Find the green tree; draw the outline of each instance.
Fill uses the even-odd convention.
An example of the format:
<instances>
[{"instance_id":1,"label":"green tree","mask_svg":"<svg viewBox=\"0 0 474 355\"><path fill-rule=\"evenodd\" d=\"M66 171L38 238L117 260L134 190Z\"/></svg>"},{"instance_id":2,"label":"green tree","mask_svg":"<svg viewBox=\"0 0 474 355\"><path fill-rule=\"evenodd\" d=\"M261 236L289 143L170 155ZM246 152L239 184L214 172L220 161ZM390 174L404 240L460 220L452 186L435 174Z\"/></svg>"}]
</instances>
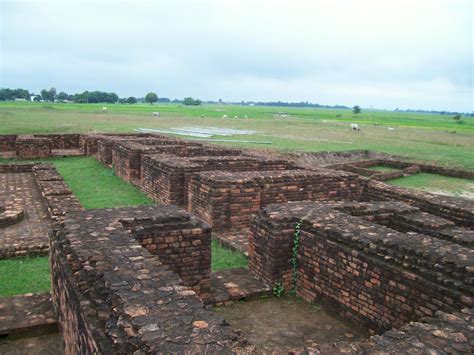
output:
<instances>
[{"instance_id":1,"label":"green tree","mask_svg":"<svg viewBox=\"0 0 474 355\"><path fill-rule=\"evenodd\" d=\"M156 93L150 92L151 93L147 93L145 97L145 101L151 104L152 105L153 103L158 101L158 97Z\"/></svg>"},{"instance_id":2,"label":"green tree","mask_svg":"<svg viewBox=\"0 0 474 355\"><path fill-rule=\"evenodd\" d=\"M361 109L360 106L356 105L353 107L353 112L354 114L358 114L361 113Z\"/></svg>"},{"instance_id":3,"label":"green tree","mask_svg":"<svg viewBox=\"0 0 474 355\"><path fill-rule=\"evenodd\" d=\"M452 118L457 121L461 120L461 115L459 114L457 114L452 117Z\"/></svg>"},{"instance_id":4,"label":"green tree","mask_svg":"<svg viewBox=\"0 0 474 355\"><path fill-rule=\"evenodd\" d=\"M128 97L126 100L128 104L135 104L137 103L137 99L134 97Z\"/></svg>"},{"instance_id":5,"label":"green tree","mask_svg":"<svg viewBox=\"0 0 474 355\"><path fill-rule=\"evenodd\" d=\"M60 101L68 100L69 96L67 93L63 92L59 92L57 96L57 99Z\"/></svg>"},{"instance_id":6,"label":"green tree","mask_svg":"<svg viewBox=\"0 0 474 355\"><path fill-rule=\"evenodd\" d=\"M197 106L202 104L201 100L197 99L193 99L192 97L186 97L185 99L184 97L183 104L186 105L193 105Z\"/></svg>"}]
</instances>

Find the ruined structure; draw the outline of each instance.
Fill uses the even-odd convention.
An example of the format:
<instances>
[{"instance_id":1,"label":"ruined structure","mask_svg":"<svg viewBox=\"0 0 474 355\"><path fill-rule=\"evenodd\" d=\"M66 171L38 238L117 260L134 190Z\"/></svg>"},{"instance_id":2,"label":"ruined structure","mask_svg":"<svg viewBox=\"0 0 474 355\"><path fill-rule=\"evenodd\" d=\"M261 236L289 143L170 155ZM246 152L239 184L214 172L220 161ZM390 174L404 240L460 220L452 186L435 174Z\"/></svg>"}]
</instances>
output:
<instances>
[{"instance_id":1,"label":"ruined structure","mask_svg":"<svg viewBox=\"0 0 474 355\"><path fill-rule=\"evenodd\" d=\"M205 306L247 297L248 293L238 291L222 292L225 287L238 287L231 273L221 273L218 279L211 271L211 237L219 237L222 242L249 252L249 270L239 271L244 279L249 271L261 281L252 279L255 294L267 293L273 284L282 283L287 291L294 288L299 296L309 301L322 301L344 317L378 334L363 342L327 344L296 350L329 353L375 353L448 352L473 353L474 347L474 205L472 201L394 187L383 181L421 171L473 179L472 172L407 161L382 154L361 151L349 153L301 153L288 156L272 156L149 134L85 134L71 135L0 136L0 148L4 157L28 158L61 155L92 155L105 165L113 167L119 176L137 186L161 205L86 211L51 164L3 164L0 169L0 258L50 253L53 285L52 298L66 353L146 353L175 352L250 353L257 350L243 336ZM370 170L374 166L389 166L397 171L383 172ZM2 335L10 332L0 324Z\"/></svg>"}]
</instances>

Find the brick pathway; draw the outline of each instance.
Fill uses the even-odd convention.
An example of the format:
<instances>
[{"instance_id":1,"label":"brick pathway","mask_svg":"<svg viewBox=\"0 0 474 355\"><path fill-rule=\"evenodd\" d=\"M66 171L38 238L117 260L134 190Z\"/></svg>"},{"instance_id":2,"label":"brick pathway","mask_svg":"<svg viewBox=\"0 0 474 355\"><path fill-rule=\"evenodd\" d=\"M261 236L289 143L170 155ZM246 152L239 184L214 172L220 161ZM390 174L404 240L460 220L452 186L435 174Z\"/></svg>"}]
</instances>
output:
<instances>
[{"instance_id":1,"label":"brick pathway","mask_svg":"<svg viewBox=\"0 0 474 355\"><path fill-rule=\"evenodd\" d=\"M6 201L13 198L25 206L25 216L19 223L9 226L0 229L0 259L10 257L30 255L46 255L48 251L48 233L51 227L51 223L47 209L42 200L40 192L37 186L32 173L0 173L0 201Z\"/></svg>"},{"instance_id":2,"label":"brick pathway","mask_svg":"<svg viewBox=\"0 0 474 355\"><path fill-rule=\"evenodd\" d=\"M255 278L247 268L238 268L236 269L232 269L217 271L211 273L211 299L209 303L216 305L222 305L236 300L249 299L271 294L271 287L263 282Z\"/></svg>"}]
</instances>

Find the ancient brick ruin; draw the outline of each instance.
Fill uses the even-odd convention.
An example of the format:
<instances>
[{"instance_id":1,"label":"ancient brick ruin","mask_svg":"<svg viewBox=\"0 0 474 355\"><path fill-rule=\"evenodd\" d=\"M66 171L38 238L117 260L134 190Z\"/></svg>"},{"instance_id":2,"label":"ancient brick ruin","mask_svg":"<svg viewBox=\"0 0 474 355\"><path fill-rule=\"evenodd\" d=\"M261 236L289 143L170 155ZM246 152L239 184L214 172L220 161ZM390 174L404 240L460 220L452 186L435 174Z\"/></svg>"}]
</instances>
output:
<instances>
[{"instance_id":1,"label":"ancient brick ruin","mask_svg":"<svg viewBox=\"0 0 474 355\"><path fill-rule=\"evenodd\" d=\"M238 290L236 274L222 272L217 279L211 269L211 238L215 237L230 246L249 253L249 271L240 271L242 279L252 274L256 294L268 293L271 286L281 282L288 291L293 288L305 300L322 302L350 321L363 325L376 335L364 342L328 344L297 350L336 353L474 352L474 202L465 199L443 196L392 186L384 182L393 178L423 172L473 179L473 172L452 169L364 151L350 152L299 153L285 156L223 147L150 134L84 134L70 135L0 136L0 148L4 157L28 158L63 155L93 156L102 163L113 168L120 177L134 184L161 205L86 211L51 164L0 164L0 258L51 253L53 302L66 353L250 352L259 351L220 317L204 306L244 298L249 294ZM397 170L386 172L371 170L375 166L386 166ZM296 233L299 239L294 250Z\"/></svg>"}]
</instances>

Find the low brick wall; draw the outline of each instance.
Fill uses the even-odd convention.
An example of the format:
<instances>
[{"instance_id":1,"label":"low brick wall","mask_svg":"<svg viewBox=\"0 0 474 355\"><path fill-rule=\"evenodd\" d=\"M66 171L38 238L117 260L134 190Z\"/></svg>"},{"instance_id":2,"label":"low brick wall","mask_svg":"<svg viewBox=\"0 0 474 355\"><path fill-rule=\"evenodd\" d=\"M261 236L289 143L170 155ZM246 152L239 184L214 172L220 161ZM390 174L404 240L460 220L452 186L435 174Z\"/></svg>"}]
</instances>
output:
<instances>
[{"instance_id":1,"label":"low brick wall","mask_svg":"<svg viewBox=\"0 0 474 355\"><path fill-rule=\"evenodd\" d=\"M402 233L370 221L369 217L394 218L398 215L410 215L414 211L412 206L389 203L376 203L345 206L341 203L297 202L271 205L261 211L255 220L250 237L249 267L259 277L272 284L283 281L288 288L292 278L291 261L295 224L302 218L297 264L297 293L308 301L321 299L329 303L343 316L377 331L399 327L410 321L433 315L439 310L450 312L474 306L474 255L472 249L437 237L413 233ZM346 213L359 210L364 218ZM469 232L471 231L459 229L458 233Z\"/></svg>"},{"instance_id":2,"label":"low brick wall","mask_svg":"<svg viewBox=\"0 0 474 355\"><path fill-rule=\"evenodd\" d=\"M15 145L15 149L17 158L23 159L42 158L51 156L51 151L52 145L50 140L46 138L40 138L32 136L21 136L16 139Z\"/></svg>"},{"instance_id":3,"label":"low brick wall","mask_svg":"<svg viewBox=\"0 0 474 355\"><path fill-rule=\"evenodd\" d=\"M373 180L369 182L366 189L362 195L362 199L367 201L374 200L389 200L402 201L408 203L417 207L421 210L447 219L456 222L457 224L471 228L474 228L474 202L469 200L446 196L433 194L421 191L393 186L385 183Z\"/></svg>"},{"instance_id":4,"label":"low brick wall","mask_svg":"<svg viewBox=\"0 0 474 355\"><path fill-rule=\"evenodd\" d=\"M161 225L169 229L174 220L183 218L183 212L178 213L168 206L144 206L135 208L96 210L68 215L62 228L53 234L51 240L51 265L53 276L53 300L57 311L66 354L91 353L216 353L245 352L246 341L233 331L223 318L206 310L193 291L184 286L178 276L162 260L160 256L152 255L135 241L134 236L141 240L140 225L146 229L159 231Z\"/></svg>"},{"instance_id":5,"label":"low brick wall","mask_svg":"<svg viewBox=\"0 0 474 355\"><path fill-rule=\"evenodd\" d=\"M204 171L260 171L285 170L293 167L288 161L280 159L268 159L245 156L213 156L191 157L180 157L169 155L145 155L141 166L142 190L150 197L156 201L165 204L173 204L187 207L188 203L188 193L189 183L193 174Z\"/></svg>"},{"instance_id":6,"label":"low brick wall","mask_svg":"<svg viewBox=\"0 0 474 355\"><path fill-rule=\"evenodd\" d=\"M282 170L284 171L222 172L205 172L193 175L189 189L189 201L188 210L212 225L213 230L242 229L250 226L252 215L268 204L292 201L311 200L358 199L362 193L364 181L352 174L327 170L314 171L302 170Z\"/></svg>"},{"instance_id":7,"label":"low brick wall","mask_svg":"<svg viewBox=\"0 0 474 355\"><path fill-rule=\"evenodd\" d=\"M59 149L63 150L74 149L79 149L79 140L80 134L34 134L34 137L41 138L45 138L51 140L51 149Z\"/></svg>"},{"instance_id":8,"label":"low brick wall","mask_svg":"<svg viewBox=\"0 0 474 355\"><path fill-rule=\"evenodd\" d=\"M2 152L11 151L15 151L15 143L18 136L16 135L0 135L0 151Z\"/></svg>"},{"instance_id":9,"label":"low brick wall","mask_svg":"<svg viewBox=\"0 0 474 355\"><path fill-rule=\"evenodd\" d=\"M388 156L386 157L380 157L373 159L366 159L357 161L332 164L328 166L328 168L353 172L356 173L367 176L371 176L376 179L384 181L400 177L406 175L410 175L422 172L454 177L474 180L474 171L451 168L438 165L421 162L415 162L405 161ZM375 166L385 166L401 170L403 172L379 172L368 169Z\"/></svg>"}]
</instances>

